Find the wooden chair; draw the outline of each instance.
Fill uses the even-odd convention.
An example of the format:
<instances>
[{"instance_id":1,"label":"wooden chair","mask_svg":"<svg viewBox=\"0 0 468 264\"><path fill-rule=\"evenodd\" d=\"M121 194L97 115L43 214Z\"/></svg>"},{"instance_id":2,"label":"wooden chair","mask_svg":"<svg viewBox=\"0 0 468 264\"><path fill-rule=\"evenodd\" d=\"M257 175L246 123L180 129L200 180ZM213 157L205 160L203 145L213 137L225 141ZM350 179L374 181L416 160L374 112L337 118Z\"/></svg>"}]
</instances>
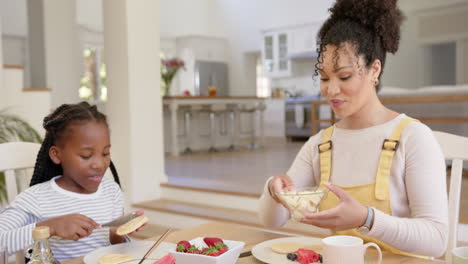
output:
<instances>
[{"instance_id":1,"label":"wooden chair","mask_svg":"<svg viewBox=\"0 0 468 264\"><path fill-rule=\"evenodd\" d=\"M434 134L442 149L446 160L452 160L448 203L449 217L449 237L447 250L444 258L451 264L451 252L453 248L457 247L457 233L459 218L460 196L462 183L463 161L468 161L468 137L464 137L438 131L434 131Z\"/></svg>"},{"instance_id":2,"label":"wooden chair","mask_svg":"<svg viewBox=\"0 0 468 264\"><path fill-rule=\"evenodd\" d=\"M29 183L36 160L37 155L41 146L39 143L19 142L12 142L10 143L6 143L0 144L0 172L4 172L7 194L7 198L9 202L13 201L17 194L29 186ZM16 254L16 264L24 264L25 260L24 255L21 251Z\"/></svg>"}]
</instances>

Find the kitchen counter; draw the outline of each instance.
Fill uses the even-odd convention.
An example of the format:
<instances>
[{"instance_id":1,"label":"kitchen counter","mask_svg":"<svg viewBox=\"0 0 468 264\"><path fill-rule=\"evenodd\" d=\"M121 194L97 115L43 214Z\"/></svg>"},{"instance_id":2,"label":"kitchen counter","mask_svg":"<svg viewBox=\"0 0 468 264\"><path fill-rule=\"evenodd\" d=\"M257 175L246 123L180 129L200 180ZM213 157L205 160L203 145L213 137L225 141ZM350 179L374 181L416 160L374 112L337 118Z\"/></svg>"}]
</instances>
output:
<instances>
[{"instance_id":1,"label":"kitchen counter","mask_svg":"<svg viewBox=\"0 0 468 264\"><path fill-rule=\"evenodd\" d=\"M216 100L235 99L264 99L264 98L252 96L164 96L163 99L164 100L182 99L185 100L194 100L205 99Z\"/></svg>"},{"instance_id":2,"label":"kitchen counter","mask_svg":"<svg viewBox=\"0 0 468 264\"><path fill-rule=\"evenodd\" d=\"M164 115L168 117L170 125L165 126L165 135L169 136L170 145L167 145L166 148L170 148L173 156L178 156L182 147L178 138L180 133L185 137L190 136L179 132L179 124L183 126L185 125L184 117L181 113L180 109L195 105L209 106L215 104L237 105L250 104L259 104L264 102L265 98L263 98L252 96L166 96L162 98L165 109ZM263 111L259 111L260 118L258 133L261 138L263 138ZM206 141L206 136L202 136L197 134L191 136L200 143ZM193 124L196 126L204 126L199 121L203 120L193 120ZM220 141L226 141L223 137ZM193 128L197 131L196 127Z\"/></svg>"}]
</instances>

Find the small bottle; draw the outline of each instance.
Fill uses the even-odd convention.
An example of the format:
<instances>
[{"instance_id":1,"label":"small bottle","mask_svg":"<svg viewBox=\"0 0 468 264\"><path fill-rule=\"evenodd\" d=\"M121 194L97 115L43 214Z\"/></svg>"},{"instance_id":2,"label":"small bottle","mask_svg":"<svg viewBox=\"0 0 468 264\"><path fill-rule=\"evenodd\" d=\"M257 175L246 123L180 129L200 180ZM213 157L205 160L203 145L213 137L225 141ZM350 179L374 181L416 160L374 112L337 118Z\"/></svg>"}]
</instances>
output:
<instances>
[{"instance_id":1,"label":"small bottle","mask_svg":"<svg viewBox=\"0 0 468 264\"><path fill-rule=\"evenodd\" d=\"M34 241L33 252L32 252L30 260L27 264L57 264L60 263L56 261L51 250L48 239L50 236L50 231L49 227L45 226L40 226L42 227L37 227L33 229L32 234Z\"/></svg>"}]
</instances>

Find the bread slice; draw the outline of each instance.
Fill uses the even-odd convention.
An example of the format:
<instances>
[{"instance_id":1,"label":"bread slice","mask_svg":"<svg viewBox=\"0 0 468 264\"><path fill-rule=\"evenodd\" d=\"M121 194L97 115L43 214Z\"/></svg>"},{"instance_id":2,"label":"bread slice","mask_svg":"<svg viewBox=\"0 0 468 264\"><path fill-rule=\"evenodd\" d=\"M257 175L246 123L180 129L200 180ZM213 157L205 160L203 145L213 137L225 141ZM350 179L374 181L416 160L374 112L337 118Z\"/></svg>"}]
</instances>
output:
<instances>
[{"instance_id":1,"label":"bread slice","mask_svg":"<svg viewBox=\"0 0 468 264\"><path fill-rule=\"evenodd\" d=\"M273 244L270 246L273 251L277 253L282 254L295 253L299 248L303 248L305 246L303 245L298 243L292 242L281 242L279 243Z\"/></svg>"},{"instance_id":2,"label":"bread slice","mask_svg":"<svg viewBox=\"0 0 468 264\"><path fill-rule=\"evenodd\" d=\"M101 256L98 261L99 261L99 264L116 264L128 261L134 259L131 256L122 254L110 254L102 256Z\"/></svg>"},{"instance_id":3,"label":"bread slice","mask_svg":"<svg viewBox=\"0 0 468 264\"><path fill-rule=\"evenodd\" d=\"M142 215L142 216L137 217L126 223L118 227L116 231L116 234L122 236L133 232L144 224L148 222L148 218L146 216Z\"/></svg>"}]
</instances>

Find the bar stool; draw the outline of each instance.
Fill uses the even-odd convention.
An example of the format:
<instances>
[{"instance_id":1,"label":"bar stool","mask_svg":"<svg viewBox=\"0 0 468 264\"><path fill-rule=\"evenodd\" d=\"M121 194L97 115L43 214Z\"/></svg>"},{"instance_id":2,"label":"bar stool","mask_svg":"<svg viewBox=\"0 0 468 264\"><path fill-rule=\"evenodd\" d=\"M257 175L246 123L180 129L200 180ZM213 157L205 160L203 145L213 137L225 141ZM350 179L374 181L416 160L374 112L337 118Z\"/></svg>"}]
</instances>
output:
<instances>
[{"instance_id":1,"label":"bar stool","mask_svg":"<svg viewBox=\"0 0 468 264\"><path fill-rule=\"evenodd\" d=\"M201 111L202 111L203 107L202 105L190 105L186 110L184 114L184 121L185 127L184 125L185 139L186 147L184 151L184 153L192 153L193 134L191 130L192 130L191 123L195 115Z\"/></svg>"},{"instance_id":2,"label":"bar stool","mask_svg":"<svg viewBox=\"0 0 468 264\"><path fill-rule=\"evenodd\" d=\"M250 138L250 142L247 147L249 149L255 149L259 147L259 146L256 142L256 129L255 117L257 109L257 105L255 104L242 104L240 108L240 114L244 113L248 115L250 120L251 129L247 133L249 134Z\"/></svg>"},{"instance_id":3,"label":"bar stool","mask_svg":"<svg viewBox=\"0 0 468 264\"><path fill-rule=\"evenodd\" d=\"M264 112L266 109L266 105L264 102L260 102L257 106L257 110L259 115L259 131L260 143L260 147L264 146L265 142L264 129Z\"/></svg>"},{"instance_id":4,"label":"bar stool","mask_svg":"<svg viewBox=\"0 0 468 264\"><path fill-rule=\"evenodd\" d=\"M216 118L217 116L220 123L221 128L220 130L220 134L223 135L227 134L226 124L222 125L221 124L222 120L221 117L225 114L227 110L227 106L224 104L213 104L209 106L207 110L204 110L209 114L210 132L210 148L207 150L211 152L216 152L219 150L215 148L216 144L216 139L217 135L216 126Z\"/></svg>"},{"instance_id":5,"label":"bar stool","mask_svg":"<svg viewBox=\"0 0 468 264\"><path fill-rule=\"evenodd\" d=\"M236 150L237 136L238 135L237 131L238 125L239 105L237 104L229 104L227 108L227 112L229 120L229 126L230 144L228 148L228 150Z\"/></svg>"}]
</instances>

